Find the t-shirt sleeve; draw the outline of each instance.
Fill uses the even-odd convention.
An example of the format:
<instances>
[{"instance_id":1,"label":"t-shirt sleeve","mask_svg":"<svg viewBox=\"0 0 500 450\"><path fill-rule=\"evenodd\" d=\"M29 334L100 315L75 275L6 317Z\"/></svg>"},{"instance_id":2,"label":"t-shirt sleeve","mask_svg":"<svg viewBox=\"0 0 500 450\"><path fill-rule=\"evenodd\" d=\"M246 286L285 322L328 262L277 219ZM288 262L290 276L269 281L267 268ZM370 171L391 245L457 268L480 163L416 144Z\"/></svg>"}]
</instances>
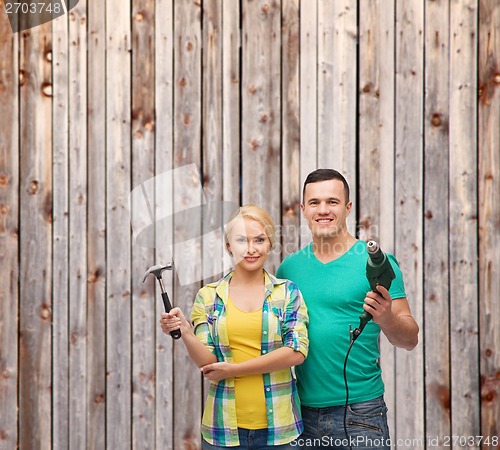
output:
<instances>
[{"instance_id":1,"label":"t-shirt sleeve","mask_svg":"<svg viewBox=\"0 0 500 450\"><path fill-rule=\"evenodd\" d=\"M284 259L286 260L283 260L277 269L276 273L276 277L279 278L284 279L288 278L284 275L285 271L285 267L287 260L287 258Z\"/></svg>"},{"instance_id":2,"label":"t-shirt sleeve","mask_svg":"<svg viewBox=\"0 0 500 450\"><path fill-rule=\"evenodd\" d=\"M403 275L398 262L396 258L391 254L387 254L388 257L395 274L395 278L392 282L390 287L389 292L392 298L393 299L406 298L406 293L405 291Z\"/></svg>"}]
</instances>

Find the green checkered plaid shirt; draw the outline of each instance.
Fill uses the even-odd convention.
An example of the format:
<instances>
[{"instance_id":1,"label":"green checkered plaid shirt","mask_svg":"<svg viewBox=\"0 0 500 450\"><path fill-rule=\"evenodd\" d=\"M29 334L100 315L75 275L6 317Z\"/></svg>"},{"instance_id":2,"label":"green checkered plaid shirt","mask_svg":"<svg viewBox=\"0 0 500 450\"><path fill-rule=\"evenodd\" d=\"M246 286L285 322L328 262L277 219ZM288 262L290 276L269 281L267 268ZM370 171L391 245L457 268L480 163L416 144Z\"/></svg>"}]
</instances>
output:
<instances>
[{"instance_id":1,"label":"green checkered plaid shirt","mask_svg":"<svg viewBox=\"0 0 500 450\"><path fill-rule=\"evenodd\" d=\"M307 332L308 316L306 306L296 285L288 280L278 279L264 271L265 277L265 298L262 310L262 331L261 356L282 346L287 346L307 356L309 342ZM290 442L300 435L303 429L298 396L295 381L291 369L287 368L279 371L263 374L268 426L268 445L282 445ZM228 300L229 282L233 274L232 271L217 282L209 284L200 289L196 297L191 314L196 336L217 356L217 360L232 363L233 359L226 327L226 304ZM202 420L202 436L211 445L231 447L239 445L234 388L234 378L213 382L209 386L208 396Z\"/></svg>"}]
</instances>

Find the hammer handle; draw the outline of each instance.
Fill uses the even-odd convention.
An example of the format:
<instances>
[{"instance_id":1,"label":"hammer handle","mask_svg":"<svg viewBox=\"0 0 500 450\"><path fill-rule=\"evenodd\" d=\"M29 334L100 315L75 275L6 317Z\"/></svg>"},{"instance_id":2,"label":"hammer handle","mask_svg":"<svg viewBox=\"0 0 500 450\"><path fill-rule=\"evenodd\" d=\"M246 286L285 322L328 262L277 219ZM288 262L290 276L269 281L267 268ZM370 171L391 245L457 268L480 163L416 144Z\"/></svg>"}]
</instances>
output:
<instances>
[{"instance_id":1,"label":"hammer handle","mask_svg":"<svg viewBox=\"0 0 500 450\"><path fill-rule=\"evenodd\" d=\"M162 298L164 306L165 312L169 313L172 308L172 306L169 300L168 294L166 292L162 292ZM178 330L174 330L170 332L170 336L171 335L173 339L179 339L181 336L181 332L178 328Z\"/></svg>"}]
</instances>

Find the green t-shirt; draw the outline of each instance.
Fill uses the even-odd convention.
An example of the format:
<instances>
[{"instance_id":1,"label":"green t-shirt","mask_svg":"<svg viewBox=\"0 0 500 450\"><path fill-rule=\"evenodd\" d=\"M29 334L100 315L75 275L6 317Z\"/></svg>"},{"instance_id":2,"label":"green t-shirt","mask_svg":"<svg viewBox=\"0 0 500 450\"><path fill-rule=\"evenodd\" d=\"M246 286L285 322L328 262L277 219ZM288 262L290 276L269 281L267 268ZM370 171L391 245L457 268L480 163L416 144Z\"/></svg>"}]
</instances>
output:
<instances>
[{"instance_id":1,"label":"green t-shirt","mask_svg":"<svg viewBox=\"0 0 500 450\"><path fill-rule=\"evenodd\" d=\"M278 277L292 280L301 291L309 312L309 353L304 363L295 368L299 395L303 405L317 408L344 405L346 396L343 374L344 359L350 343L349 324L353 329L359 326L359 317L363 310L364 299L370 288L366 275L366 264L368 256L365 242L358 240L345 254L326 264L319 261L314 255L311 244L287 257L279 267L276 273ZM371 320L353 345L347 363L347 376L349 391L349 403L371 400L383 394L384 389L379 362L380 353L379 342L380 327ZM393 299L406 297L402 274L397 261L393 255L388 255L396 276L389 291Z\"/></svg>"}]
</instances>

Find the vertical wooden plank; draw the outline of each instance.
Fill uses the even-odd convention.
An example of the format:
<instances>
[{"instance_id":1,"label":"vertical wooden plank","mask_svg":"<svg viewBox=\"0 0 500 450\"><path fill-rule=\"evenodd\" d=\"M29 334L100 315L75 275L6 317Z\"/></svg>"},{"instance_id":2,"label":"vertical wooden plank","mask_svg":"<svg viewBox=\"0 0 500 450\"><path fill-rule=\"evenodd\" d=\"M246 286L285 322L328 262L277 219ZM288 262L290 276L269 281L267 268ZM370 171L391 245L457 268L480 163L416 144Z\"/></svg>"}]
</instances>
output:
<instances>
[{"instance_id":1,"label":"vertical wooden plank","mask_svg":"<svg viewBox=\"0 0 500 450\"><path fill-rule=\"evenodd\" d=\"M47 23L21 33L20 63L21 93L20 119L21 123L20 212L21 231L20 236L20 316L19 329L20 333L19 350L20 363L19 396L19 448L41 449L50 448L52 423L51 390L52 379L51 346L52 341L51 330L52 306L51 302L52 256L52 101L51 59L46 57L52 52L51 24Z\"/></svg>"},{"instance_id":2,"label":"vertical wooden plank","mask_svg":"<svg viewBox=\"0 0 500 450\"><path fill-rule=\"evenodd\" d=\"M282 93L283 100L282 121L282 169L281 244L281 259L298 249L300 234L300 202L301 198L300 161L300 100L299 77L300 72L299 53L300 38L299 15L299 0L284 0L282 4Z\"/></svg>"},{"instance_id":3,"label":"vertical wooden plank","mask_svg":"<svg viewBox=\"0 0 500 450\"><path fill-rule=\"evenodd\" d=\"M106 389L106 446L110 448L131 447L131 421L132 417L131 402L131 279L130 219L128 211L127 199L131 190L130 181L131 175L130 108L131 104L130 55L131 44L130 27L130 0L107 0L106 5L106 40L107 46L106 61L106 161L107 231L107 258L106 361L107 384Z\"/></svg>"},{"instance_id":4,"label":"vertical wooden plank","mask_svg":"<svg viewBox=\"0 0 500 450\"><path fill-rule=\"evenodd\" d=\"M481 418L481 436L500 436L500 355L496 348L496 343L500 342L500 328L497 321L500 316L500 306L497 293L500 292L500 281L498 275L500 271L500 190L499 178L500 174L500 106L500 33L498 27L500 20L500 3L493 0L480 0L479 5L479 87L480 95L478 109L479 125L479 170L478 174L479 202L479 288L480 328Z\"/></svg>"},{"instance_id":5,"label":"vertical wooden plank","mask_svg":"<svg viewBox=\"0 0 500 450\"><path fill-rule=\"evenodd\" d=\"M174 1L174 32L175 36L174 77L175 81L174 100L174 169L187 165L195 165L196 170L185 169L179 171L180 176L174 176L174 213L190 207L197 207L202 203L201 194L201 182L199 175L201 164L201 105L199 100L202 96L201 87L201 6L188 0ZM200 436L201 385L200 374L193 367L184 347L177 345L174 349L174 410L183 412L174 416L174 429L173 445L175 449L199 448ZM185 223L174 215L174 243L179 246L174 250L174 264L190 278L181 285L181 279L177 278L174 286L176 303L184 311L189 314L197 291L200 285L192 280L201 281L201 248L197 237L201 236L201 223L197 221ZM191 245L183 242L192 238Z\"/></svg>"},{"instance_id":6,"label":"vertical wooden plank","mask_svg":"<svg viewBox=\"0 0 500 450\"><path fill-rule=\"evenodd\" d=\"M223 200L240 204L240 163L241 159L240 98L241 81L240 76L241 65L240 56L241 39L240 34L240 3L232 0L222 0L222 87L222 108L223 134L222 138L223 154L222 158L223 176Z\"/></svg>"},{"instance_id":7,"label":"vertical wooden plank","mask_svg":"<svg viewBox=\"0 0 500 450\"><path fill-rule=\"evenodd\" d=\"M243 0L242 84L242 192L243 203L254 203L267 210L276 221L280 216L280 165L281 125L280 121L281 105L281 92L280 88L281 70L281 1L255 0L257 1ZM267 266L273 273L280 261L279 255L271 253Z\"/></svg>"},{"instance_id":8,"label":"vertical wooden plank","mask_svg":"<svg viewBox=\"0 0 500 450\"><path fill-rule=\"evenodd\" d=\"M222 88L223 76L222 50L223 46L222 0L205 0L203 4L202 66L203 82L202 117L203 131L202 135L203 187L203 193L210 205L203 213L202 232L202 276L204 283L218 280L223 273L224 268L229 268L230 263L224 248L224 242L222 230L220 226L224 216L223 195L223 167L220 163L223 158L223 124L222 120L223 102ZM202 405L204 405L210 382L202 378Z\"/></svg>"},{"instance_id":9,"label":"vertical wooden plank","mask_svg":"<svg viewBox=\"0 0 500 450\"><path fill-rule=\"evenodd\" d=\"M334 140L329 143L329 152L331 156L324 155L325 167L332 167L342 172L352 186L356 186L356 148L357 132L356 128L357 110L356 93L357 85L357 42L358 38L357 23L357 0L337 0L332 2L333 10L333 41L329 43L333 48L332 82L333 86L333 109L327 113L332 120L331 125L333 132ZM355 217L353 213L348 220L349 231L355 233ZM355 201L355 190L353 189L352 196ZM319 160L324 157L320 153Z\"/></svg>"},{"instance_id":10,"label":"vertical wooden plank","mask_svg":"<svg viewBox=\"0 0 500 450\"><path fill-rule=\"evenodd\" d=\"M423 109L423 28L424 23L423 4L420 0L411 0L404 2L396 2L396 126L395 130L396 146L395 179L396 206L395 251L404 274L406 294L414 317L418 323L422 325L422 291L423 213L422 209L423 175L422 125ZM423 398L423 354L421 345L411 352L396 349L396 412L396 428L393 432L393 438L413 438L418 439L424 437ZM412 408L406 407L411 398ZM421 448L423 444L413 447Z\"/></svg>"},{"instance_id":11,"label":"vertical wooden plank","mask_svg":"<svg viewBox=\"0 0 500 450\"><path fill-rule=\"evenodd\" d=\"M69 412L70 448L88 448L86 428L87 410L87 391L81 387L87 385L87 338L88 334L87 321L87 250L86 246L87 200L87 14L87 0L82 0L68 13L69 25L69 93L69 259L69 381Z\"/></svg>"},{"instance_id":12,"label":"vertical wooden plank","mask_svg":"<svg viewBox=\"0 0 500 450\"><path fill-rule=\"evenodd\" d=\"M335 141L332 112L335 108L334 87L334 69L333 67L335 58L334 51L335 34L334 21L334 2L326 0L318 0L317 26L318 30L317 41L317 127L318 131L317 144L318 153L317 158L319 168L333 168L334 163L333 160ZM343 169L337 166L335 169L340 171Z\"/></svg>"},{"instance_id":13,"label":"vertical wooden plank","mask_svg":"<svg viewBox=\"0 0 500 450\"><path fill-rule=\"evenodd\" d=\"M359 126L359 152L358 209L359 213L358 234L360 239L376 238L384 251L394 253L394 161L395 157L394 138L394 99L395 79L394 70L395 0L363 0L359 6ZM381 356L381 364L385 387L385 400L388 407L388 416L389 428L391 432L395 430L395 359L394 348L382 333L380 340ZM354 191L357 183L351 183Z\"/></svg>"},{"instance_id":14,"label":"vertical wooden plank","mask_svg":"<svg viewBox=\"0 0 500 450\"><path fill-rule=\"evenodd\" d=\"M69 289L69 279L71 275L68 270L69 266L69 124L69 85L68 16L63 16L52 22L53 46L52 50L53 72L53 122L58 125L53 129L53 171L54 185L53 208L53 272L52 276L53 290L53 304L52 311L53 317L52 334L53 390L52 394L53 410L53 431L52 442L55 448L70 448L70 428L68 422L70 416L69 393L69 325L68 321L70 300Z\"/></svg>"},{"instance_id":15,"label":"vertical wooden plank","mask_svg":"<svg viewBox=\"0 0 500 450\"><path fill-rule=\"evenodd\" d=\"M88 286L87 290L88 326L87 394L88 398L87 443L89 449L102 450L106 449L106 276L107 272L106 263L106 106L106 93L106 61L105 56L106 44L104 2L87 2L88 26L88 102L87 130L88 184L87 189L88 205L87 228L87 255Z\"/></svg>"},{"instance_id":16,"label":"vertical wooden plank","mask_svg":"<svg viewBox=\"0 0 500 450\"><path fill-rule=\"evenodd\" d=\"M19 182L19 126L18 119L19 109L18 82L19 78L18 53L18 34L13 34L6 14L1 13L0 18L0 117L4 118L0 131L0 259L2 263L0 274L0 374L0 403L2 407L0 422L0 448L4 449L16 448L18 440L18 317L19 293L18 289L19 275Z\"/></svg>"},{"instance_id":17,"label":"vertical wooden plank","mask_svg":"<svg viewBox=\"0 0 500 450\"><path fill-rule=\"evenodd\" d=\"M394 1L361 0L359 16L359 51L360 55L359 80L359 176L358 184L360 193L358 203L360 212L359 225L359 238L378 238L382 248L389 252L394 252L394 204L392 200L394 193L394 40Z\"/></svg>"},{"instance_id":18,"label":"vertical wooden plank","mask_svg":"<svg viewBox=\"0 0 500 450\"><path fill-rule=\"evenodd\" d=\"M173 29L174 19L173 0L156 0L155 11L155 99L156 108L155 131L155 174L159 175L172 169L174 149L173 134L173 89L174 77L173 56L174 40ZM173 343L171 338L163 334L156 320L156 393L155 397L156 417L156 449L174 450L174 427L173 354ZM163 182L155 183L155 197L156 201L155 214L158 209L165 208L163 203L158 207L161 198L168 205L173 205L173 185L170 179L168 185ZM165 242L158 242L156 249L156 263L166 263L171 261L171 251L163 248ZM164 271L163 278L165 287L173 302L173 274ZM156 303L156 318L158 321L163 308L160 300L160 293L158 287L154 295ZM156 217L163 220L164 225L168 230L173 230L173 219L171 213L165 218ZM171 232L167 238L169 242L173 242L173 236Z\"/></svg>"},{"instance_id":19,"label":"vertical wooden plank","mask_svg":"<svg viewBox=\"0 0 500 450\"><path fill-rule=\"evenodd\" d=\"M319 82L320 75L319 58L319 48L320 24L318 14L318 0L302 0L300 6L300 176L301 202L302 200L302 186L308 174L318 167L317 153L319 148L318 135L320 131L319 115L319 99L323 97ZM302 247L312 239L306 223L301 213L300 220L300 246Z\"/></svg>"},{"instance_id":20,"label":"vertical wooden plank","mask_svg":"<svg viewBox=\"0 0 500 450\"><path fill-rule=\"evenodd\" d=\"M478 350L478 285L477 272L478 268L477 225L477 121L470 118L477 118L477 0L467 0L463 1L451 0L450 5L450 263L450 316L451 376L451 399L452 411L462 411L461 415L451 414L451 428L452 434L476 436L480 433L479 375L478 370L479 359Z\"/></svg>"},{"instance_id":21,"label":"vertical wooden plank","mask_svg":"<svg viewBox=\"0 0 500 450\"><path fill-rule=\"evenodd\" d=\"M154 250L134 245L132 251L132 379L133 386L132 391L133 410L132 425L132 447L138 449L155 449L155 413L154 402L155 380L155 346L154 331L157 325L154 283L142 283L144 273L154 262ZM154 0L133 0L132 11L132 185L136 186L154 176L155 106L155 84L154 80L155 68L154 48L155 18ZM134 214L134 204L130 213Z\"/></svg>"},{"instance_id":22,"label":"vertical wooden plank","mask_svg":"<svg viewBox=\"0 0 500 450\"><path fill-rule=\"evenodd\" d=\"M203 134L202 138L203 166L203 190L207 201L212 203L204 214L203 223L202 277L207 281L217 280L222 274L224 266L223 261L224 255L223 236L220 226L223 216L223 175L221 162L223 157L223 135L222 112L223 108L222 83L222 45L223 41L222 26L222 2L218 0L208 0L203 3L203 33L202 40L203 44L202 59L203 87L202 112Z\"/></svg>"},{"instance_id":23,"label":"vertical wooden plank","mask_svg":"<svg viewBox=\"0 0 500 450\"><path fill-rule=\"evenodd\" d=\"M341 172L352 186L356 186L356 98L357 8L355 0L348 0L332 1L320 0L318 7L318 62L319 66L318 91L318 166L322 168L333 168ZM353 213L348 219L348 227L351 233L355 234L355 218ZM353 189L352 193L354 198L356 190Z\"/></svg>"},{"instance_id":24,"label":"vertical wooden plank","mask_svg":"<svg viewBox=\"0 0 500 450\"><path fill-rule=\"evenodd\" d=\"M425 359L425 413L426 435L434 439L438 438L439 446L443 445L443 437L451 435L449 327L449 285L446 281L449 276L448 242L449 198L449 8L448 2L439 2L427 1L425 13L426 28L425 33L425 119L424 126L425 134L424 169L425 179L430 180L424 186L424 234L425 238L424 255L424 322L421 326L425 339L424 345Z\"/></svg>"}]
</instances>

